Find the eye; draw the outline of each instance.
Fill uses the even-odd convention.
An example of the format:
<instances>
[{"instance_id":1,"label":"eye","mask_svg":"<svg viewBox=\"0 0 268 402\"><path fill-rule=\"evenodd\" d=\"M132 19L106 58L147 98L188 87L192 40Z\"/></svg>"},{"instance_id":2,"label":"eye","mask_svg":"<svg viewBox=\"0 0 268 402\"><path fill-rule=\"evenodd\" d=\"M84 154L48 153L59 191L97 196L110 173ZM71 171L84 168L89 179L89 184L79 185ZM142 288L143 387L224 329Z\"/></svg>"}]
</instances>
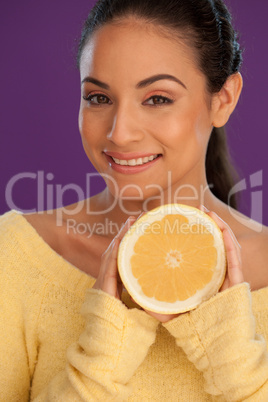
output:
<instances>
[{"instance_id":1,"label":"eye","mask_svg":"<svg viewBox=\"0 0 268 402\"><path fill-rule=\"evenodd\" d=\"M98 105L109 104L111 103L110 99L106 96L102 94L90 94L87 96L83 96L83 99L90 103L90 104L94 105Z\"/></svg>"},{"instance_id":2,"label":"eye","mask_svg":"<svg viewBox=\"0 0 268 402\"><path fill-rule=\"evenodd\" d=\"M157 95L150 97L145 103L149 105L156 106L162 105L165 104L170 104L174 102L172 99L163 96Z\"/></svg>"}]
</instances>

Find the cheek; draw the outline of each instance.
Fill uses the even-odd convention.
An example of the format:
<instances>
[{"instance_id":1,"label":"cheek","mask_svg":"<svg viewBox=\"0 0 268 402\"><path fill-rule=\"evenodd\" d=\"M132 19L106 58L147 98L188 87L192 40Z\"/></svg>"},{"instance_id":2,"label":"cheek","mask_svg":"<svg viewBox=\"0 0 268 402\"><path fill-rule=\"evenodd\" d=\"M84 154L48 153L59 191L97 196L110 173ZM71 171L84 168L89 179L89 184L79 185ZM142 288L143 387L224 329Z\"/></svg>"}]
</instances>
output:
<instances>
[{"instance_id":1,"label":"cheek","mask_svg":"<svg viewBox=\"0 0 268 402\"><path fill-rule=\"evenodd\" d=\"M97 138L98 134L95 129L95 125L94 124L89 117L87 112L86 112L84 107L84 109L80 109L79 113L78 124L83 147L86 154L88 158L95 167L95 159L94 154L96 151Z\"/></svg>"},{"instance_id":2,"label":"cheek","mask_svg":"<svg viewBox=\"0 0 268 402\"><path fill-rule=\"evenodd\" d=\"M88 129L90 128L87 122L88 121L86 118L86 113L84 108L80 107L78 121L79 130L82 140L86 140L85 139L87 135Z\"/></svg>"},{"instance_id":3,"label":"cheek","mask_svg":"<svg viewBox=\"0 0 268 402\"><path fill-rule=\"evenodd\" d=\"M111 130L113 125L113 116L111 113L107 113L107 111L95 110L93 111L85 106L81 106L79 111L78 124L81 137L86 141L92 143L96 145L100 144L101 147L103 141L106 141L107 137Z\"/></svg>"},{"instance_id":4,"label":"cheek","mask_svg":"<svg viewBox=\"0 0 268 402\"><path fill-rule=\"evenodd\" d=\"M157 140L161 143L163 147L168 153L171 164L177 166L178 158L180 159L181 163L187 165L195 160L206 157L205 156L207 145L212 127L211 127L207 111L206 111L201 103L192 107L179 108L175 113L167 113L156 119L151 123L151 132Z\"/></svg>"},{"instance_id":5,"label":"cheek","mask_svg":"<svg viewBox=\"0 0 268 402\"><path fill-rule=\"evenodd\" d=\"M78 121L79 129L82 140L84 147L87 145L93 144L97 143L95 142L101 138L102 138L100 131L104 128L103 127L102 121L97 121L100 119L92 118L91 113L85 108L80 108Z\"/></svg>"},{"instance_id":6,"label":"cheek","mask_svg":"<svg viewBox=\"0 0 268 402\"><path fill-rule=\"evenodd\" d=\"M178 110L177 112L171 111L173 112L162 113L158 118L152 119L149 125L151 133L153 133L154 137L165 146L169 148L178 146L181 147L183 143L193 139L197 134L195 131L197 127L196 127L194 123L193 118L190 113L183 110Z\"/></svg>"}]
</instances>

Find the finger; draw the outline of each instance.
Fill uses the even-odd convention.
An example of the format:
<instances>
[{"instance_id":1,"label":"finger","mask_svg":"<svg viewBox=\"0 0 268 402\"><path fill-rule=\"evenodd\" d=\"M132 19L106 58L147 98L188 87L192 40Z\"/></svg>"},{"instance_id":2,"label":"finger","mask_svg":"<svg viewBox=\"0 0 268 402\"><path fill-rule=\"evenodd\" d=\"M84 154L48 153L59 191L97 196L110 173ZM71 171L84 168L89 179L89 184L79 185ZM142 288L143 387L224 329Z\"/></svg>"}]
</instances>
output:
<instances>
[{"instance_id":1,"label":"finger","mask_svg":"<svg viewBox=\"0 0 268 402\"><path fill-rule=\"evenodd\" d=\"M203 205L201 203L198 207L198 209L202 210L201 211L206 213L210 211Z\"/></svg>"},{"instance_id":2,"label":"finger","mask_svg":"<svg viewBox=\"0 0 268 402\"><path fill-rule=\"evenodd\" d=\"M108 247L104 252L102 255L102 256L107 258L107 256L111 251L114 245L114 240L119 238L121 241L124 235L133 223L135 222L136 218L133 216L132 216L127 219L127 220L123 225L117 234L114 238L110 243Z\"/></svg>"},{"instance_id":3,"label":"finger","mask_svg":"<svg viewBox=\"0 0 268 402\"><path fill-rule=\"evenodd\" d=\"M231 235L237 246L241 249L241 246L238 241L232 230L228 224L220 218L218 214L217 214L213 211L209 211L204 205L200 205L199 208L200 210L204 212L212 218L222 231L226 228L228 229Z\"/></svg>"},{"instance_id":4,"label":"finger","mask_svg":"<svg viewBox=\"0 0 268 402\"><path fill-rule=\"evenodd\" d=\"M238 248L241 249L241 246L238 241L229 225L220 218L215 212L211 211L207 212L207 214L213 219L222 231L225 229L227 229L229 232L233 240Z\"/></svg>"},{"instance_id":5,"label":"finger","mask_svg":"<svg viewBox=\"0 0 268 402\"><path fill-rule=\"evenodd\" d=\"M132 216L127 219L127 220L118 233L111 242L108 247L102 255L101 258L101 265L100 272L106 273L107 269L107 262L113 263L116 258L117 260L118 247L120 242L127 231L131 225L135 222L136 218Z\"/></svg>"},{"instance_id":6,"label":"finger","mask_svg":"<svg viewBox=\"0 0 268 402\"><path fill-rule=\"evenodd\" d=\"M108 259L109 259L110 254L112 251L114 247L114 241L116 237L110 242L110 243L107 248L103 253L101 256L102 261Z\"/></svg>"},{"instance_id":7,"label":"finger","mask_svg":"<svg viewBox=\"0 0 268 402\"><path fill-rule=\"evenodd\" d=\"M116 294L117 290L117 285L119 277L118 278L117 261L117 256L119 243L119 239L115 238L112 245L111 252L108 259L106 259L103 263L103 268L105 272L104 278L103 279L103 283L102 290L114 296Z\"/></svg>"},{"instance_id":8,"label":"finger","mask_svg":"<svg viewBox=\"0 0 268 402\"><path fill-rule=\"evenodd\" d=\"M117 255L118 251L119 239L115 238L113 242L112 248L109 257L106 262L106 273L110 274L108 275L110 276L117 277Z\"/></svg>"},{"instance_id":9,"label":"finger","mask_svg":"<svg viewBox=\"0 0 268 402\"><path fill-rule=\"evenodd\" d=\"M116 236L111 242L108 247L102 255L101 257L102 265L107 265L108 262L113 260L115 251L118 247L117 248L118 243L118 239Z\"/></svg>"},{"instance_id":10,"label":"finger","mask_svg":"<svg viewBox=\"0 0 268 402\"><path fill-rule=\"evenodd\" d=\"M151 311L147 310L145 310L145 312L155 318L159 321L163 323L165 323L176 317L177 317L181 314L165 314L155 313Z\"/></svg>"},{"instance_id":11,"label":"finger","mask_svg":"<svg viewBox=\"0 0 268 402\"><path fill-rule=\"evenodd\" d=\"M138 215L137 220L143 216L144 214L145 216L145 212L141 212L139 216Z\"/></svg>"},{"instance_id":12,"label":"finger","mask_svg":"<svg viewBox=\"0 0 268 402\"><path fill-rule=\"evenodd\" d=\"M136 220L137 219L133 216L130 216L122 227L118 233L115 238L117 238L121 241L124 236L131 226Z\"/></svg>"},{"instance_id":13,"label":"finger","mask_svg":"<svg viewBox=\"0 0 268 402\"><path fill-rule=\"evenodd\" d=\"M227 262L228 278L231 286L242 283L244 279L242 271L240 254L240 250L237 250L237 248L229 231L226 227L223 231L223 235L226 252Z\"/></svg>"},{"instance_id":14,"label":"finger","mask_svg":"<svg viewBox=\"0 0 268 402\"><path fill-rule=\"evenodd\" d=\"M225 230L228 231L229 235L231 238L236 249L237 255L239 259L239 263L241 264L241 246L237 240L236 237L233 232L229 225L220 218L216 213L211 211L208 214L217 224L223 233Z\"/></svg>"},{"instance_id":15,"label":"finger","mask_svg":"<svg viewBox=\"0 0 268 402\"><path fill-rule=\"evenodd\" d=\"M242 269L241 260L241 246L237 240L233 232L227 223L222 220L215 212L208 210L205 206L201 205L200 209L212 218L222 231L225 248L226 252L227 264L227 273L226 278L221 288L221 291L227 288L236 284L242 283L244 280Z\"/></svg>"}]
</instances>

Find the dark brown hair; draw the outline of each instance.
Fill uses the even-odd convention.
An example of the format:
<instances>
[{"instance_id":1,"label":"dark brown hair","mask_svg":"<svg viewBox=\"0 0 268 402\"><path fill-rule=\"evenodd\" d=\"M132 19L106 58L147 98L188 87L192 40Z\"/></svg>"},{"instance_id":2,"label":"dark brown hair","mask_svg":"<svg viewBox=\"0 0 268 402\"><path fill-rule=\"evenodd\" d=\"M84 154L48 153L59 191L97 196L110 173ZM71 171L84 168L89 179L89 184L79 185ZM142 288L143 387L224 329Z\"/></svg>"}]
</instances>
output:
<instances>
[{"instance_id":1,"label":"dark brown hair","mask_svg":"<svg viewBox=\"0 0 268 402\"><path fill-rule=\"evenodd\" d=\"M97 29L108 23L117 21L130 16L136 17L152 24L159 25L176 33L177 37L185 40L187 44L196 50L198 67L207 79L207 89L210 94L219 92L229 76L239 71L242 61L242 52L237 40L237 34L232 26L231 15L222 0L99 0L91 11L84 25L77 54L77 65L79 66L83 49L90 37ZM230 201L228 196L236 178L236 173L231 163L227 145L224 128L213 128L207 149L206 162L207 183L211 186L211 190L219 199L237 209L237 202L234 196Z\"/></svg>"}]
</instances>

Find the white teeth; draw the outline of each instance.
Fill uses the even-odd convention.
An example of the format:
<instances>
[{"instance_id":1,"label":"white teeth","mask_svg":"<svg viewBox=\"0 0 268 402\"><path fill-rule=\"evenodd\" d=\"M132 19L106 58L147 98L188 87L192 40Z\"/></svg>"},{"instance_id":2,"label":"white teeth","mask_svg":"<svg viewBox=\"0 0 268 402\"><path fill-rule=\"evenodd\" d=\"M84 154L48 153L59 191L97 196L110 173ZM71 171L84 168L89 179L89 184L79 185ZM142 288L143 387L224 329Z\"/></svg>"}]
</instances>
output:
<instances>
[{"instance_id":1,"label":"white teeth","mask_svg":"<svg viewBox=\"0 0 268 402\"><path fill-rule=\"evenodd\" d=\"M127 165L128 164L126 160L121 160L119 161L120 165Z\"/></svg>"},{"instance_id":2,"label":"white teeth","mask_svg":"<svg viewBox=\"0 0 268 402\"><path fill-rule=\"evenodd\" d=\"M132 159L128 161L128 166L133 166L137 165L136 160L134 159Z\"/></svg>"},{"instance_id":3,"label":"white teeth","mask_svg":"<svg viewBox=\"0 0 268 402\"><path fill-rule=\"evenodd\" d=\"M112 157L112 158L116 164L127 166L135 166L145 164L157 158L158 155L156 154L157 155L152 155L148 157L141 158L128 160L122 160Z\"/></svg>"}]
</instances>

